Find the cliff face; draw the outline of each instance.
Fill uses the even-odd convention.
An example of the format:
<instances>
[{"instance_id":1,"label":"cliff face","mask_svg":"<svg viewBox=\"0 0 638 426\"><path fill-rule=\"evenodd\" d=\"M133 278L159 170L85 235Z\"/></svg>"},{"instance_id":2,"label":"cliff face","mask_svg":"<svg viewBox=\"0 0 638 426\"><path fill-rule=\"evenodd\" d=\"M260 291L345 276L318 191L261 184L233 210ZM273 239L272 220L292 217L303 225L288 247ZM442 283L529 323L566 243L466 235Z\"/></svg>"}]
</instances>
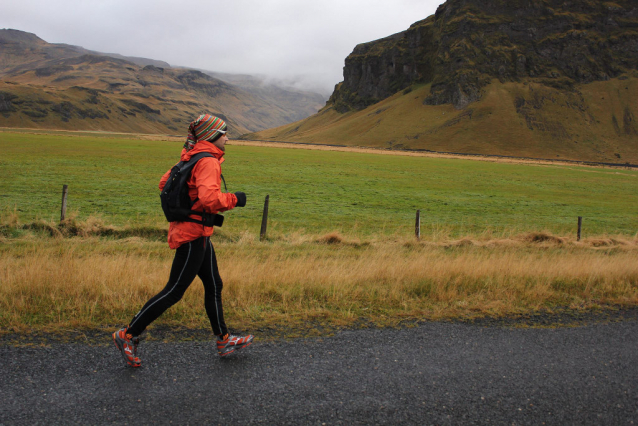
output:
<instances>
[{"instance_id":1,"label":"cliff face","mask_svg":"<svg viewBox=\"0 0 638 426\"><path fill-rule=\"evenodd\" d=\"M453 104L458 110L481 98L485 87L495 78L503 82L529 81L561 89L571 89L574 84L606 80L638 67L638 3L634 0L599 1L585 0L449 0L438 8L435 15L412 25L408 30L383 39L358 45L345 60L344 81L337 86L329 102L339 112L362 109L416 83L431 84L431 90L424 103L430 105Z\"/></svg>"}]
</instances>

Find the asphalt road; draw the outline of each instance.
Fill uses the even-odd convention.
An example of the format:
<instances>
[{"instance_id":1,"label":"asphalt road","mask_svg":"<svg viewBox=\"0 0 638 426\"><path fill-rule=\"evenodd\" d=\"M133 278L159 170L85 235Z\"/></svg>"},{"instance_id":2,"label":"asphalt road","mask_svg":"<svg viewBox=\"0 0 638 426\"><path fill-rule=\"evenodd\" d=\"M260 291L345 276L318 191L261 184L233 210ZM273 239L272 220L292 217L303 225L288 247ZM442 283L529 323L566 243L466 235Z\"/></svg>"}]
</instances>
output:
<instances>
[{"instance_id":1,"label":"asphalt road","mask_svg":"<svg viewBox=\"0 0 638 426\"><path fill-rule=\"evenodd\" d=\"M328 338L260 343L257 335L255 344L228 359L219 359L211 342L177 343L145 342L141 369L126 368L113 345L53 344L47 347L16 347L0 344L0 424L169 424L461 424L582 424L625 425L638 423L638 320L560 329L532 329L431 322L414 328L345 331Z\"/></svg>"}]
</instances>

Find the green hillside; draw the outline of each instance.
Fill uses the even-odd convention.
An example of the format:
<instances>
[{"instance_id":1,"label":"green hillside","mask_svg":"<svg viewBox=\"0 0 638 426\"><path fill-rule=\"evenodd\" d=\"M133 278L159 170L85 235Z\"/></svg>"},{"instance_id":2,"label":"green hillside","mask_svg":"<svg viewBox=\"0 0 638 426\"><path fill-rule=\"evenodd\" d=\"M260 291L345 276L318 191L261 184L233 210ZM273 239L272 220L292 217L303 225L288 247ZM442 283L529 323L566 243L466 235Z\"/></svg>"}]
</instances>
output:
<instances>
[{"instance_id":1,"label":"green hillside","mask_svg":"<svg viewBox=\"0 0 638 426\"><path fill-rule=\"evenodd\" d=\"M247 139L288 141L366 146L390 149L415 149L448 152L620 163L638 163L638 101L638 77L622 78L582 85L570 93L535 83L501 83L497 81L486 87L484 97L462 110L458 110L452 105L425 105L423 102L430 92L430 85L418 86L411 90L398 93L363 110L338 113L332 105L305 120L254 134L246 135Z\"/></svg>"},{"instance_id":2,"label":"green hillside","mask_svg":"<svg viewBox=\"0 0 638 426\"><path fill-rule=\"evenodd\" d=\"M421 149L451 152L626 163L638 163L638 23L638 10L632 1L604 2L581 0L566 2L554 0L510 1L448 0L434 15L415 23L407 30L380 40L358 45L345 60L344 81L337 86L327 106L316 115L296 123L245 136L256 139L371 146L393 149Z\"/></svg>"}]
</instances>

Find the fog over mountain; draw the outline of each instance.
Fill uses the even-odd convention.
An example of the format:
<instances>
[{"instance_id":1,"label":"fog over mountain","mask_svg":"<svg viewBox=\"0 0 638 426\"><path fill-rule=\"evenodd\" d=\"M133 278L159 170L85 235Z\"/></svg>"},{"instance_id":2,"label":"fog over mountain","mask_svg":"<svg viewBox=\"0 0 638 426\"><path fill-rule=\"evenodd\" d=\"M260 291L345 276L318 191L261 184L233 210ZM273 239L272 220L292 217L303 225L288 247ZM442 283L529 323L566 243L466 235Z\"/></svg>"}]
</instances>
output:
<instances>
[{"instance_id":1,"label":"fog over mountain","mask_svg":"<svg viewBox=\"0 0 638 426\"><path fill-rule=\"evenodd\" d=\"M337 85L326 106L318 113L299 122L245 136L250 139L369 146L387 149L412 149L459 153L631 164L638 164L638 6L635 0L596 1L592 0L447 0L434 14L417 21L402 31L371 42L357 44L345 60L344 81Z\"/></svg>"},{"instance_id":2,"label":"fog over mountain","mask_svg":"<svg viewBox=\"0 0 638 426\"><path fill-rule=\"evenodd\" d=\"M122 0L91 2L76 0L61 0L54 2L39 0L23 0L18 2L4 2L0 21L0 28L12 28L36 34L47 42L70 44L101 52L112 52L131 57L143 57L164 61L172 65L225 73L259 75L283 81L298 89L315 91L327 96L343 78L344 59L356 44L374 40L405 29L414 22L433 13L442 0L398 0L391 3L372 0L326 0L311 2L288 0L259 1L255 0L219 1L215 0L155 1L142 0L133 2Z\"/></svg>"},{"instance_id":3,"label":"fog over mountain","mask_svg":"<svg viewBox=\"0 0 638 426\"><path fill-rule=\"evenodd\" d=\"M92 51L79 46L49 43L32 33L11 29L0 29L0 127L14 127L154 133L177 133L204 110L224 118L235 135L282 125L302 119L314 113L324 106L326 99L320 94L272 84L262 78L245 75L221 74L187 68L171 67L168 63L151 59Z\"/></svg>"}]
</instances>

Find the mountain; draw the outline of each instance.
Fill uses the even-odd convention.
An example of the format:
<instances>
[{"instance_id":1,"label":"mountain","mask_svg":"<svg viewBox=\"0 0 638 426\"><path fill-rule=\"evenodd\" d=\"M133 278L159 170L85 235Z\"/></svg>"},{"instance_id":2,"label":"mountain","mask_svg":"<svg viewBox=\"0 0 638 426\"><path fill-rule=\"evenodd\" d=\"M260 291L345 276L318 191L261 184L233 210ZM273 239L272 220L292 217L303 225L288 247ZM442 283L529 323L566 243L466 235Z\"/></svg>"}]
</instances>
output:
<instances>
[{"instance_id":1,"label":"mountain","mask_svg":"<svg viewBox=\"0 0 638 426\"><path fill-rule=\"evenodd\" d=\"M410 26L406 31L375 41L358 45L345 60L344 81L337 85L326 107L317 114L302 121L250 135L245 138L370 146L395 149L417 149L452 152L614 162L638 162L638 6L635 0L598 1L587 0L449 0L438 8L435 14Z\"/></svg>"},{"instance_id":2,"label":"mountain","mask_svg":"<svg viewBox=\"0 0 638 426\"><path fill-rule=\"evenodd\" d=\"M205 111L226 118L232 134L237 135L282 125L309 116L325 104L325 99L320 95L262 83L258 88L255 77L253 86L230 83L231 75L224 79L216 78L208 73L192 69L172 67L166 62L92 51L76 46L49 43L32 34L16 30L0 29L0 127L17 127L152 133L185 133L189 122Z\"/></svg>"},{"instance_id":3,"label":"mountain","mask_svg":"<svg viewBox=\"0 0 638 426\"><path fill-rule=\"evenodd\" d=\"M288 122L294 122L302 119L314 114L326 104L327 99L320 94L308 91L303 91L292 87L283 82L273 82L265 77L241 74L236 74L220 73L208 71L202 71L214 78L218 79L237 87L266 102L271 102L286 110L289 113L283 118Z\"/></svg>"}]
</instances>

